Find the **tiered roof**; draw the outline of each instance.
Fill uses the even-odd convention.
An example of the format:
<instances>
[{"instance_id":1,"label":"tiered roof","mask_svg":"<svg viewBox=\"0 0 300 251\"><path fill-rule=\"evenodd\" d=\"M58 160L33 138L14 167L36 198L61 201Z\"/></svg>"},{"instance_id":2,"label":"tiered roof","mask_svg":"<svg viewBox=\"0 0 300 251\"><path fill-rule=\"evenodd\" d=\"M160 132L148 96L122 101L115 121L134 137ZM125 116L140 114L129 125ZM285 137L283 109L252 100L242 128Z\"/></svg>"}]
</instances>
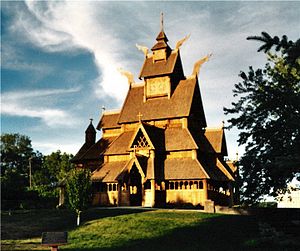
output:
<instances>
[{"instance_id":1,"label":"tiered roof","mask_svg":"<svg viewBox=\"0 0 300 251\"><path fill-rule=\"evenodd\" d=\"M142 113L143 117L143 121L148 121L162 119L177 118L188 117L190 113L194 92L196 84L196 79L181 80L170 99L166 98L160 98L147 100L145 103L143 98L144 92L144 87L134 87L130 89L128 93L121 111L118 122L121 123L138 122L137 114Z\"/></svg>"},{"instance_id":2,"label":"tiered roof","mask_svg":"<svg viewBox=\"0 0 300 251\"><path fill-rule=\"evenodd\" d=\"M74 158L76 162L97 158L101 155L128 155L128 160L105 162L93 173L92 179L107 182L114 182L122 178L127 174L134 163L147 180L155 178L171 180L182 179L212 179L222 181L234 180L231 168L223 160L223 156L227 155L226 139L223 128L212 129L206 128L206 121L198 82L197 75L188 78L184 77L178 47L174 51L167 45L168 40L163 30L156 37L157 43L152 47L152 51L166 50L166 58L154 60L153 55L146 55L139 77L145 80L143 85L131 85L121 110L116 112L104 112L97 126L98 130L103 129L107 130L122 128L117 137L104 137L92 146L83 145ZM146 82L150 78L157 78L158 82L162 76L170 76L172 90L171 95L146 99L145 94ZM192 129L178 126L159 128L153 125L152 121L183 118L198 123L198 127ZM148 148L155 151L155 160L141 156L136 152L130 156L130 152L135 151L136 143L141 134L144 134ZM193 157L167 158L167 153L177 151L187 152L193 150ZM135 124L137 128L125 129L121 124ZM142 114L142 120L137 116Z\"/></svg>"}]
</instances>

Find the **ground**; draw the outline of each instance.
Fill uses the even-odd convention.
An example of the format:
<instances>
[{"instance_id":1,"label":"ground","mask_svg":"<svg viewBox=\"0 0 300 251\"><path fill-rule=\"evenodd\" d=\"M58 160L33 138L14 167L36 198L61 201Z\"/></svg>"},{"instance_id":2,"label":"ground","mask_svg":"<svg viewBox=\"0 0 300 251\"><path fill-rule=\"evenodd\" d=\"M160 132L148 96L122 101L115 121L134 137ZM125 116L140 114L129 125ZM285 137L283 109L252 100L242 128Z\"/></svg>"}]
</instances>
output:
<instances>
[{"instance_id":1,"label":"ground","mask_svg":"<svg viewBox=\"0 0 300 251\"><path fill-rule=\"evenodd\" d=\"M76 227L76 215L68 210L27 210L8 212L4 210L1 214L1 231L2 237L1 250L50 250L50 248L41 246L41 233L47 231L69 231L68 245L60 247L60 250L83 250L92 251L101 250L105 251L126 250L207 250L300 250L300 238L299 217L293 217L289 214L283 214L281 218L274 214L252 216L209 214L193 210L144 209L140 208L93 208L82 213L82 223L81 227Z\"/></svg>"}]
</instances>

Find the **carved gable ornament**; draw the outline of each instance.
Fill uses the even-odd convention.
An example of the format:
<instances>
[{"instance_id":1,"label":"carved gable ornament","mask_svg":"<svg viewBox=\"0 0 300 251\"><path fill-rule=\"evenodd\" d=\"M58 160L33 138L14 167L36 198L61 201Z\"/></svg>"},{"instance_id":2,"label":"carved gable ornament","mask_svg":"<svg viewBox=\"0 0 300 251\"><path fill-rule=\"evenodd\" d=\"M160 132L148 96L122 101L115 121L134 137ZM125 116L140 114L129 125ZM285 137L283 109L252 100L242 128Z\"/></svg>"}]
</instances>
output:
<instances>
[{"instance_id":1,"label":"carved gable ornament","mask_svg":"<svg viewBox=\"0 0 300 251\"><path fill-rule=\"evenodd\" d=\"M145 129L142 123L141 123L139 127L137 129L130 144L130 150L136 150L134 149L141 150L146 149L150 150L150 149L154 150L155 149L152 142L151 142L150 138Z\"/></svg>"}]
</instances>

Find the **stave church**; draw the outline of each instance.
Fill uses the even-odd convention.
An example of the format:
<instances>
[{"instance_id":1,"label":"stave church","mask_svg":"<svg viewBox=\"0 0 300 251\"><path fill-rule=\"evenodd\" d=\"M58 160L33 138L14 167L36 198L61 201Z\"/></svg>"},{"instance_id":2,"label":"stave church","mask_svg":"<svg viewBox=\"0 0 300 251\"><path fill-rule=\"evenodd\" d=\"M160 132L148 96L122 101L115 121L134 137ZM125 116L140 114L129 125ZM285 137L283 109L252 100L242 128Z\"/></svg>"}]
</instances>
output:
<instances>
[{"instance_id":1,"label":"stave church","mask_svg":"<svg viewBox=\"0 0 300 251\"><path fill-rule=\"evenodd\" d=\"M151 51L141 46L137 46L144 54L144 61L139 74L140 83L135 83L132 74L128 72L122 72L127 76L129 85L128 93L120 110L116 111L103 111L95 130L91 120L85 132L85 142L71 161L79 168L89 168L92 172L93 195L92 204L100 206L138 206L149 207L175 205L190 205L202 207L210 205L232 206L238 202L238 189L236 182L238 171L234 161L230 161L226 158L227 150L224 126L217 128L211 128L207 126L198 78L200 66L208 60L209 56L203 58L195 63L193 73L189 76L185 76L180 55L180 47L188 37L178 41L174 50L170 47L162 24ZM96 141L96 129L102 132L101 138Z\"/></svg>"}]
</instances>

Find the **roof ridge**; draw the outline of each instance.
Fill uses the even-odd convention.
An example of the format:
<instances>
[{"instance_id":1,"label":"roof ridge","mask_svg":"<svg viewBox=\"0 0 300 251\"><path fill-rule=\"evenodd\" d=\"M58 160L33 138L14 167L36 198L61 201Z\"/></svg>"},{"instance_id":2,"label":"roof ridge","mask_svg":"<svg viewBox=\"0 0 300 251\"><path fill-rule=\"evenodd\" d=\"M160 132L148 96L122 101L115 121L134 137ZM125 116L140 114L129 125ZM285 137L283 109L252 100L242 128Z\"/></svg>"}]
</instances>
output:
<instances>
[{"instance_id":1,"label":"roof ridge","mask_svg":"<svg viewBox=\"0 0 300 251\"><path fill-rule=\"evenodd\" d=\"M139 82L141 83L132 83L131 87L133 88L140 87L144 86L146 84L143 82Z\"/></svg>"},{"instance_id":2,"label":"roof ridge","mask_svg":"<svg viewBox=\"0 0 300 251\"><path fill-rule=\"evenodd\" d=\"M111 115L120 113L122 111L119 109L113 109L109 110L105 110L103 113L103 115Z\"/></svg>"},{"instance_id":3,"label":"roof ridge","mask_svg":"<svg viewBox=\"0 0 300 251\"><path fill-rule=\"evenodd\" d=\"M225 129L221 126L222 127L206 127L205 130L214 131L215 129L215 131L217 130L221 130Z\"/></svg>"}]
</instances>

